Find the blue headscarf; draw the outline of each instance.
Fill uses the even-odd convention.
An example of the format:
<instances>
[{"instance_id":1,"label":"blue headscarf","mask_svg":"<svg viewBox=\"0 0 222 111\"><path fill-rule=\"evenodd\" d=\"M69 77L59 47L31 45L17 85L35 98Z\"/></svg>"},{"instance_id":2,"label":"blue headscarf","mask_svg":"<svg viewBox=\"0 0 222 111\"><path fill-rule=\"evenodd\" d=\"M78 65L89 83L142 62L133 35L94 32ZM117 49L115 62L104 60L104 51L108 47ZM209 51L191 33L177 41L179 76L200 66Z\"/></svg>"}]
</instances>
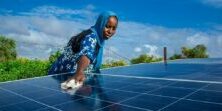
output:
<instances>
[{"instance_id":1,"label":"blue headscarf","mask_svg":"<svg viewBox=\"0 0 222 111\"><path fill-rule=\"evenodd\" d=\"M99 46L99 50L97 56L97 61L95 66L96 70L99 70L102 63L103 49L105 41L104 37L103 36L103 31L108 21L111 16L115 16L117 19L117 15L113 12L109 11L105 12L104 12L100 14L97 20L95 25L91 27L91 30L97 35L96 38Z\"/></svg>"}]
</instances>

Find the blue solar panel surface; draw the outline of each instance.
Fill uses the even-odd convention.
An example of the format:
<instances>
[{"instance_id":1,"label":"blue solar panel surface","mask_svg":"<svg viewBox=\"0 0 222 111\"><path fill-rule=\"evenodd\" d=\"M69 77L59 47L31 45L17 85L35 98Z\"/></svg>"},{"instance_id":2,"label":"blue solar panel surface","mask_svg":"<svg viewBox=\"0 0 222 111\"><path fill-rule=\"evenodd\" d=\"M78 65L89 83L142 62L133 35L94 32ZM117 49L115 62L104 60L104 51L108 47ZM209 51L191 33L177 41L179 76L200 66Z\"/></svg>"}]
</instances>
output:
<instances>
[{"instance_id":1,"label":"blue solar panel surface","mask_svg":"<svg viewBox=\"0 0 222 111\"><path fill-rule=\"evenodd\" d=\"M172 61L165 65L163 63L141 64L102 70L102 74L93 74L91 73L87 74L88 78L83 86L78 91L68 90L65 91L60 88L60 83L70 77L70 74L63 74L29 79L23 80L0 83L0 111L32 111L30 110L40 111L81 111L158 111L222 111L222 59L193 59L191 60L184 60Z\"/></svg>"}]
</instances>

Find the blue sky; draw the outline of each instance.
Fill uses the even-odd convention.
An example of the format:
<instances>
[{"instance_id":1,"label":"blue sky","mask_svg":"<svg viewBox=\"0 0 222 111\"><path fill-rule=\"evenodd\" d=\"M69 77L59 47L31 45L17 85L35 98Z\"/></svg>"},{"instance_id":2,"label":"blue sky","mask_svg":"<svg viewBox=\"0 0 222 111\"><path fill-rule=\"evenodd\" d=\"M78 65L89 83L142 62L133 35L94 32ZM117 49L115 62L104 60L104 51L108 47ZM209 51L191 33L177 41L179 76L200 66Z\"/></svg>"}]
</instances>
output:
<instances>
[{"instance_id":1,"label":"blue sky","mask_svg":"<svg viewBox=\"0 0 222 111\"><path fill-rule=\"evenodd\" d=\"M95 23L95 21L99 13L106 10L111 10L117 13L120 20L118 30L115 36L106 43L106 50L104 53L106 59L119 58L115 53L121 56L130 58L135 57L143 53L162 57L162 47L167 46L169 55L170 56L175 53L180 53L181 46L192 47L198 44L203 44L207 46L210 57L221 57L222 48L222 0L115 0L111 1L105 0L56 0L12 0L0 0L0 34L5 35L16 40L18 48L19 56L23 56L31 58L47 58L54 51L64 46L72 35L76 34L82 30L88 28Z\"/></svg>"}]
</instances>

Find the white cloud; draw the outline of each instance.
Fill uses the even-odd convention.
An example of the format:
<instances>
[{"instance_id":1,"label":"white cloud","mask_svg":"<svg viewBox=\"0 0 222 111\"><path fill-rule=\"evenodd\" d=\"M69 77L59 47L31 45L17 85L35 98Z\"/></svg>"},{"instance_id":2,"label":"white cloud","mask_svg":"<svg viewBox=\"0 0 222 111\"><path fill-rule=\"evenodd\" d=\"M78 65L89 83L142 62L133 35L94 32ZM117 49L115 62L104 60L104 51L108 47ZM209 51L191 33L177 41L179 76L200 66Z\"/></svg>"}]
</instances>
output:
<instances>
[{"instance_id":1,"label":"white cloud","mask_svg":"<svg viewBox=\"0 0 222 111\"><path fill-rule=\"evenodd\" d=\"M61 20L57 18L53 17L46 18L36 17L32 17L30 22L32 23L32 28L41 32L43 32L49 35L60 37L65 37L70 36L74 33L72 32L76 33L83 29L89 28L87 27L90 26L90 24L86 25L87 24L80 22L76 22L74 19L73 21L67 20Z\"/></svg>"},{"instance_id":2,"label":"white cloud","mask_svg":"<svg viewBox=\"0 0 222 111\"><path fill-rule=\"evenodd\" d=\"M93 5L89 5L82 9L67 9L51 6L44 6L35 8L29 12L24 12L19 15L15 16L9 15L0 15L0 33L8 36L14 39L18 42L18 47L19 55L28 57L33 58L48 58L51 52L55 51L64 46L68 41L71 36L79 32L84 29L88 28L95 23L95 20L98 13L94 11L95 7ZM175 53L180 53L180 48L183 46L187 46L191 47L197 44L204 44L207 46L210 57L221 57L221 54L218 52L222 52L222 41L221 37L222 33L220 30L215 31L205 32L192 29L173 29L165 27L159 26L154 26L150 24L146 24L133 21L120 21L119 24L116 35L106 42L106 47L104 53L105 59L125 59L136 57L141 54L148 54L157 56L161 56L162 54L163 47L167 46L168 52L168 57ZM68 18L73 16L71 15L75 15L72 19ZM65 17L60 17L61 15L65 15Z\"/></svg>"},{"instance_id":3,"label":"white cloud","mask_svg":"<svg viewBox=\"0 0 222 111\"><path fill-rule=\"evenodd\" d=\"M47 6L49 5L41 6L37 7L28 12L20 12L21 15L36 16L46 17L55 16L59 16L63 18L71 16L86 17L95 17L97 14L94 12L92 11L96 8L92 5L90 4L88 5L82 9L72 9L62 8L54 6Z\"/></svg>"},{"instance_id":4,"label":"white cloud","mask_svg":"<svg viewBox=\"0 0 222 111\"><path fill-rule=\"evenodd\" d=\"M148 49L148 50L147 54L150 55L152 55L159 56L158 51L157 53L158 47L154 45L145 44L144 47Z\"/></svg>"},{"instance_id":5,"label":"white cloud","mask_svg":"<svg viewBox=\"0 0 222 111\"><path fill-rule=\"evenodd\" d=\"M139 47L137 47L133 50L136 52L141 52L143 50Z\"/></svg>"},{"instance_id":6,"label":"white cloud","mask_svg":"<svg viewBox=\"0 0 222 111\"><path fill-rule=\"evenodd\" d=\"M203 44L208 46L210 40L208 36L207 38L207 35L204 35L200 33L197 33L191 36L188 36L187 39L186 43L187 42L186 44L192 46L198 45L199 44Z\"/></svg>"},{"instance_id":7,"label":"white cloud","mask_svg":"<svg viewBox=\"0 0 222 111\"><path fill-rule=\"evenodd\" d=\"M22 35L26 35L30 34L28 32L29 22L27 22L27 18L26 17L16 16L9 16L11 15L1 16L0 14L0 33L4 34L13 33L18 33Z\"/></svg>"},{"instance_id":8,"label":"white cloud","mask_svg":"<svg viewBox=\"0 0 222 111\"><path fill-rule=\"evenodd\" d=\"M201 2L207 5L209 5L213 6L217 8L222 8L222 0L200 0Z\"/></svg>"},{"instance_id":9,"label":"white cloud","mask_svg":"<svg viewBox=\"0 0 222 111\"><path fill-rule=\"evenodd\" d=\"M46 6L34 8L32 11L28 12L24 15L26 13L20 13L20 15L0 15L0 33L16 40L17 44L19 56L24 56L34 58L48 58L49 54L54 51L61 47L63 47L68 41L71 36L76 34L80 32L82 30L89 28L95 22L89 22L90 20L95 19L96 12L92 11L95 8L91 5L89 5L84 8L79 10L63 9L61 9L57 7ZM70 15L74 14L77 16L79 15L84 16L88 16L88 18L74 18L72 19L60 18L56 15L62 15L61 14ZM44 16L44 14L48 14L47 13L51 16ZM43 16L41 14L42 12Z\"/></svg>"},{"instance_id":10,"label":"white cloud","mask_svg":"<svg viewBox=\"0 0 222 111\"><path fill-rule=\"evenodd\" d=\"M124 54L127 57L133 57L146 53L151 54L157 56L162 56L163 51L163 47L167 47L168 51L168 57L169 57L176 53L181 53L181 47L185 46L188 47L193 47L198 44L204 44L208 49L208 50L210 57L222 57L218 53L214 53L222 49L219 48L220 44L220 43L217 42L220 37L222 33L219 31L212 30L202 31L194 29L188 28L181 28L183 29L175 28L171 29L171 28L150 25L132 21L120 21L118 28L118 31L115 37L111 38L112 39L107 42L108 47L109 46L115 45L119 50L120 54ZM144 45L145 44L146 48L140 45ZM123 52L125 53L120 53Z\"/></svg>"}]
</instances>

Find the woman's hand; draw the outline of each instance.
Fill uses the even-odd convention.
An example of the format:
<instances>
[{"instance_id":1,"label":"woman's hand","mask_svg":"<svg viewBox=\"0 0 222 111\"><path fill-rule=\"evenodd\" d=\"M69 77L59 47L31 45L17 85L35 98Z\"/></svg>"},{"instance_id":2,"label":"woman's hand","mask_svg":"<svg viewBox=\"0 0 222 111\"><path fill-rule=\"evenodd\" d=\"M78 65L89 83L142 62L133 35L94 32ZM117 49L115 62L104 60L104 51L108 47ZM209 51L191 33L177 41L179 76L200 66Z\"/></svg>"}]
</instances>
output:
<instances>
[{"instance_id":1,"label":"woman's hand","mask_svg":"<svg viewBox=\"0 0 222 111\"><path fill-rule=\"evenodd\" d=\"M76 83L78 82L82 83L80 82L84 82L85 78L85 76L84 71L80 71L76 72L76 73L73 78L74 78Z\"/></svg>"},{"instance_id":2,"label":"woman's hand","mask_svg":"<svg viewBox=\"0 0 222 111\"><path fill-rule=\"evenodd\" d=\"M67 83L72 80L74 79L76 84L78 81L79 83L84 82L85 78L85 75L83 71L78 71L80 72L76 72L76 74L67 80L66 83Z\"/></svg>"},{"instance_id":3,"label":"woman's hand","mask_svg":"<svg viewBox=\"0 0 222 111\"><path fill-rule=\"evenodd\" d=\"M90 60L85 56L81 56L80 60L78 62L76 74L68 80L66 81L68 82L73 79L75 79L75 82L84 82L85 78L85 76L84 71L90 63Z\"/></svg>"}]
</instances>

